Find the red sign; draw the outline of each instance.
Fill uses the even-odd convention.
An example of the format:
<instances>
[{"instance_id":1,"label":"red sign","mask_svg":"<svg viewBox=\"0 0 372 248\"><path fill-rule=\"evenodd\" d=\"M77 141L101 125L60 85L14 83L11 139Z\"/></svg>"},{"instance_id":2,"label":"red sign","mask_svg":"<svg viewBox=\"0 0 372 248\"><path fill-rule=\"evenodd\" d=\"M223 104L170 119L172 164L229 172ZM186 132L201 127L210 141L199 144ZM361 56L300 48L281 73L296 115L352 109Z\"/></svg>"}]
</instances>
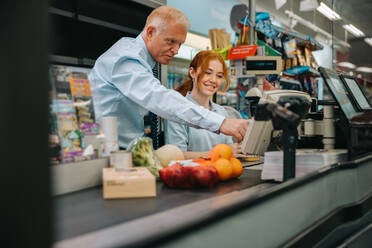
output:
<instances>
[{"instance_id":1,"label":"red sign","mask_svg":"<svg viewBox=\"0 0 372 248\"><path fill-rule=\"evenodd\" d=\"M243 59L248 56L254 56L256 52L258 45L243 45L245 46L240 46L231 48L227 57L228 60L235 59Z\"/></svg>"}]
</instances>

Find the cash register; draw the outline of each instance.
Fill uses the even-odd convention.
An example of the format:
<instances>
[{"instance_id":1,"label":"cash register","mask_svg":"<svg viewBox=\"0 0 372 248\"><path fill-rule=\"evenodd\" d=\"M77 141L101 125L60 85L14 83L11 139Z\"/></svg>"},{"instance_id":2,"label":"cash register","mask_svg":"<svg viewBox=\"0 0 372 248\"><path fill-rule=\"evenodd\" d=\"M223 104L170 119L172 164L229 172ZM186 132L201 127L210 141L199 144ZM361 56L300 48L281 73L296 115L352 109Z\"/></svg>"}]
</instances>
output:
<instances>
[{"instance_id":1,"label":"cash register","mask_svg":"<svg viewBox=\"0 0 372 248\"><path fill-rule=\"evenodd\" d=\"M297 97L305 99L311 102L310 96L305 92L290 90L281 90L263 91L263 79L265 74L280 74L282 67L282 60L280 56L248 56L246 59L246 65L244 74L254 74L257 78L257 88L252 88L247 92L247 96L259 102L257 106L272 103L280 103L284 105L286 101ZM248 154L263 155L269 146L274 128L271 120L257 120L257 115L261 114L256 109L254 114L256 117L252 119L242 143L242 149L244 154Z\"/></svg>"},{"instance_id":2,"label":"cash register","mask_svg":"<svg viewBox=\"0 0 372 248\"><path fill-rule=\"evenodd\" d=\"M263 120L260 118L256 118L260 116L262 109L257 109L255 114L255 118L251 119L251 122L248 128L245 136L242 142L242 152L245 154L250 154L263 155L269 146L270 142L271 142L274 129L271 119ZM311 99L310 95L306 93L301 91L289 90L273 90L269 91L263 91L262 96L258 102L258 106L261 106L265 104L273 103L277 104L278 103L284 106L293 99L298 98L302 98L311 104Z\"/></svg>"},{"instance_id":3,"label":"cash register","mask_svg":"<svg viewBox=\"0 0 372 248\"><path fill-rule=\"evenodd\" d=\"M242 143L242 153L247 154L263 155L271 141L273 130L283 130L284 161L285 165L283 172L284 180L295 177L295 153L298 133L297 128L301 118L309 111L312 100L309 95L305 92L289 90L281 90L263 91L263 75L268 74L279 74L281 70L281 58L272 56L262 57L254 56L246 58L246 69L245 74L256 74L258 88L262 95L259 100L255 113L254 118L252 119Z\"/></svg>"},{"instance_id":4,"label":"cash register","mask_svg":"<svg viewBox=\"0 0 372 248\"><path fill-rule=\"evenodd\" d=\"M334 108L338 109L340 114L335 116L334 124L340 127L345 136L348 152L348 159L352 159L368 153L372 152L372 108L362 90L355 79L326 68L320 67L319 71L335 102ZM267 149L270 143L273 131L275 128L274 114L269 118L256 118L261 115L262 109L257 108L256 114L248 128L244 139L242 143L242 149L244 154L258 154L262 155ZM290 102L290 99L300 98L305 102L312 102L310 96L304 92L294 91L276 90L278 91L271 91L263 92L258 105L269 105L282 107L284 112L288 110L286 102ZM292 125L293 137L297 138L295 129L295 125ZM290 124L290 119L280 118L283 120ZM267 107L264 111L270 110ZM283 136L283 143L286 143ZM286 152L284 149L284 158ZM295 115L297 111L293 111ZM292 177L293 173L288 178ZM293 171L293 165L291 170Z\"/></svg>"},{"instance_id":5,"label":"cash register","mask_svg":"<svg viewBox=\"0 0 372 248\"><path fill-rule=\"evenodd\" d=\"M335 71L320 66L319 70L331 94L335 100L338 108L340 109L340 116L335 121L345 135L348 151L348 158L351 159L359 157L362 155L372 152L372 108L367 98L362 91L357 82L354 78L338 73Z\"/></svg>"}]
</instances>

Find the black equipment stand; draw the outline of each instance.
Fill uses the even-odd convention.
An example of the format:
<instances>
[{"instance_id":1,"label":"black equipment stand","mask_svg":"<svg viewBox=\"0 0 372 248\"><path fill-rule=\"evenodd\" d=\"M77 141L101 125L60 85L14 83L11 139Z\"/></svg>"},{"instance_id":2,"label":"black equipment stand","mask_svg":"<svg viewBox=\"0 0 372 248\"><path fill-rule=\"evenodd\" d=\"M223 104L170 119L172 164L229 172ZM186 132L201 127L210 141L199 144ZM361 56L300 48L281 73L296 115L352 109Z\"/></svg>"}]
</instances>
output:
<instances>
[{"instance_id":1,"label":"black equipment stand","mask_svg":"<svg viewBox=\"0 0 372 248\"><path fill-rule=\"evenodd\" d=\"M299 125L301 119L308 111L311 105L306 98L298 97L293 97L287 98L285 97L277 103L259 104L257 107L255 118L257 120L267 120L271 119L275 130L283 130L283 144L284 148L283 157L283 181L290 179L295 177L296 159L296 148L298 136L297 126Z\"/></svg>"}]
</instances>

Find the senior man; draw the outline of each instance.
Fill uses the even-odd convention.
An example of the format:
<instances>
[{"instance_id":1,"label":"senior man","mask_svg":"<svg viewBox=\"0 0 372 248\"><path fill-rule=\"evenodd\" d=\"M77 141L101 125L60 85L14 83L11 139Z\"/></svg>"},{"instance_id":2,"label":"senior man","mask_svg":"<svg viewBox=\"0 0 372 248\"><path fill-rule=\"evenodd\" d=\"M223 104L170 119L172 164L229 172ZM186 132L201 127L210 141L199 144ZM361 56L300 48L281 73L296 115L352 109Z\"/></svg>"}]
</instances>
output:
<instances>
[{"instance_id":1,"label":"senior man","mask_svg":"<svg viewBox=\"0 0 372 248\"><path fill-rule=\"evenodd\" d=\"M243 138L249 123L249 120L228 119L191 102L175 91L162 86L159 80L153 76L152 70L156 62L167 65L178 52L180 46L184 43L189 26L189 22L185 15L175 7L163 6L152 11L148 17L143 31L135 38L122 38L97 59L94 67L89 76L92 86L92 91L95 111L98 120L104 116L116 116L118 121L119 147L126 148L131 140L144 135L144 123L143 118L148 110L164 118L194 127L206 129L212 132L221 133L236 137L240 142Z\"/></svg>"}]
</instances>

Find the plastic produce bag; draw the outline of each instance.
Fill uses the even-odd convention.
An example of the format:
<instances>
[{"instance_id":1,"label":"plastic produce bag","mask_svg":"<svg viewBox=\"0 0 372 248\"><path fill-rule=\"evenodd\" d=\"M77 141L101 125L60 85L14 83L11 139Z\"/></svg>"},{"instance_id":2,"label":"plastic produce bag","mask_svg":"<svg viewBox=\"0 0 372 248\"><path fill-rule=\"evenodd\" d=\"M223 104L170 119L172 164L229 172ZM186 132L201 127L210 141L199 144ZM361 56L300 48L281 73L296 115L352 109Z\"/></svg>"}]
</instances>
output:
<instances>
[{"instance_id":1,"label":"plastic produce bag","mask_svg":"<svg viewBox=\"0 0 372 248\"><path fill-rule=\"evenodd\" d=\"M132 158L133 166L137 166L146 167L154 176L159 177L159 170L163 168L158 160L155 155L152 142L152 139L147 137L140 137L142 138L137 138L131 141L128 147L128 150L132 152Z\"/></svg>"},{"instance_id":2,"label":"plastic produce bag","mask_svg":"<svg viewBox=\"0 0 372 248\"><path fill-rule=\"evenodd\" d=\"M219 180L218 172L213 166L209 165L198 165L198 163L188 162L196 165L190 166L185 166L180 163L176 163L161 170L159 172L161 180L169 187L172 188L190 189L197 188L210 188L217 184Z\"/></svg>"}]
</instances>

